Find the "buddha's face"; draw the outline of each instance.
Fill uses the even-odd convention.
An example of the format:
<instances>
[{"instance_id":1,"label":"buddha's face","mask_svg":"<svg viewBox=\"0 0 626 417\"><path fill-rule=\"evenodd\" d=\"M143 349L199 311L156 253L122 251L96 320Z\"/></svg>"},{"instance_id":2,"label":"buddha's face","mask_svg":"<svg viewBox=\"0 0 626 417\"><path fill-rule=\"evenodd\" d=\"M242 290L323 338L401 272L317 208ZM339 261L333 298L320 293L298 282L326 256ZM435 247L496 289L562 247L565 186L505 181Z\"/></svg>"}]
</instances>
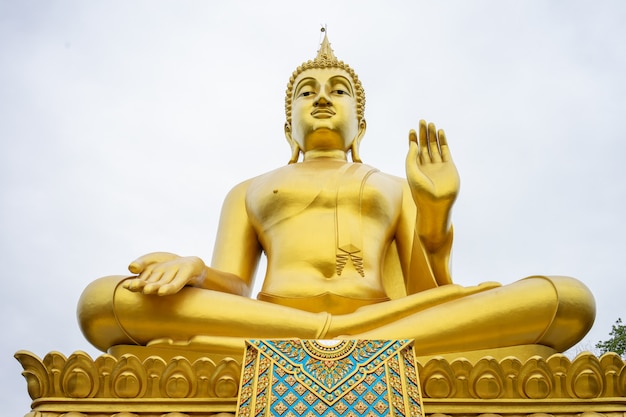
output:
<instances>
[{"instance_id":1,"label":"buddha's face","mask_svg":"<svg viewBox=\"0 0 626 417\"><path fill-rule=\"evenodd\" d=\"M295 141L304 153L313 150L341 150L346 152L364 129L364 123L360 124L358 118L354 86L350 75L344 70L337 68L324 68L322 69L309 69L302 72L295 80L292 99L292 107L290 132L291 140Z\"/></svg>"}]
</instances>

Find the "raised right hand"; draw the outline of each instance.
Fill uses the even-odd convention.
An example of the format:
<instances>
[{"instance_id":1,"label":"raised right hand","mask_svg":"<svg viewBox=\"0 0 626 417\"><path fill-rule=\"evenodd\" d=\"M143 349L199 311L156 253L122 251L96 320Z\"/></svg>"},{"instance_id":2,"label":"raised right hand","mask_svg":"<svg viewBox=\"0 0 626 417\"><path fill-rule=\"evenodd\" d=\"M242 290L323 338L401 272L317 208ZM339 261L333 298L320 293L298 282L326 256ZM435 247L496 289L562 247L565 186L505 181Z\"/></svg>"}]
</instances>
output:
<instances>
[{"instance_id":1,"label":"raised right hand","mask_svg":"<svg viewBox=\"0 0 626 417\"><path fill-rule=\"evenodd\" d=\"M155 252L143 256L132 262L129 266L129 271L139 275L135 278L129 279L123 283L123 287L132 291L148 294L168 295L177 293L185 286L191 284L196 284L202 281L206 272L205 264L199 257L181 257L174 254L163 252Z\"/></svg>"},{"instance_id":2,"label":"raised right hand","mask_svg":"<svg viewBox=\"0 0 626 417\"><path fill-rule=\"evenodd\" d=\"M419 136L413 129L409 133L409 151L406 161L406 167L407 179L416 205L422 210L428 210L432 207L439 207L443 205L445 210L449 210L454 202L458 193L460 182L458 172L451 157L445 134L443 130L438 131L433 123L426 124L425 120L419 120Z\"/></svg>"}]
</instances>

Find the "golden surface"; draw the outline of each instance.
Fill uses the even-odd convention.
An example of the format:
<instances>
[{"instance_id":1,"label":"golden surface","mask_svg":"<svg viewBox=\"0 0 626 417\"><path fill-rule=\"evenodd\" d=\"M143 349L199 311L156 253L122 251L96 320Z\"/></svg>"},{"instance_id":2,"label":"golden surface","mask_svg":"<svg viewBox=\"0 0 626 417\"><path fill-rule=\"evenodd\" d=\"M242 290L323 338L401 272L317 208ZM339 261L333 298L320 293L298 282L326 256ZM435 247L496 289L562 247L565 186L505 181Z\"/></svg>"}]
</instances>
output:
<instances>
[{"instance_id":1,"label":"golden surface","mask_svg":"<svg viewBox=\"0 0 626 417\"><path fill-rule=\"evenodd\" d=\"M335 57L326 37L315 59L299 66L288 83L285 134L291 148L291 163L236 185L224 201L211 267L196 257L182 257L167 253L151 253L132 262L129 268L137 277L105 277L88 286L79 301L78 316L83 333L93 345L104 351L121 344L154 345L161 343L209 351L217 338L223 345L243 347L244 338L304 338L416 339L415 349L418 356L535 344L562 352L577 342L589 331L595 317L595 301L586 287L574 278L534 276L503 287L494 282L466 288L452 283L448 265L452 242L451 209L459 189L459 179L444 132L421 120L417 131L410 131L405 179L390 176L360 162L359 145L366 130L363 89L353 70ZM267 255L267 268L258 301L249 297L261 253Z\"/></svg>"},{"instance_id":2,"label":"golden surface","mask_svg":"<svg viewBox=\"0 0 626 417\"><path fill-rule=\"evenodd\" d=\"M206 356L191 360L179 355L168 359L155 355L142 358L129 353L117 358L107 353L93 360L84 352L76 352L68 357L52 351L42 359L27 351L20 351L15 355L23 366L29 394L33 400L30 417L91 416L206 416L235 412L243 350L237 360L225 359L214 360ZM488 355L472 363L463 358L448 360L439 357L419 362L419 376L423 394L424 410L428 416L475 416L484 415L531 416L589 416L598 415L622 417L626 414L626 362L612 352L599 358L584 352L572 360L561 354L555 354L546 358L536 357L523 361L510 357L496 360Z\"/></svg>"}]
</instances>

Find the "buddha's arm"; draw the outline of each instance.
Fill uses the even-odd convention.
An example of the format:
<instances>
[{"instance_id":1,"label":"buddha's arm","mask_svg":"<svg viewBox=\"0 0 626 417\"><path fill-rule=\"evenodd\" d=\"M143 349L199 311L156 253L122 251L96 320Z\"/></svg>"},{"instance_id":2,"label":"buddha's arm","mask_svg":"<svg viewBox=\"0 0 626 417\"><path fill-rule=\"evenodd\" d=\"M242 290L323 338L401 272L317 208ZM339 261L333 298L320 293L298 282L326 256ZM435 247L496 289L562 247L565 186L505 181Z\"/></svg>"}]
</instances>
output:
<instances>
[{"instance_id":1,"label":"buddha's arm","mask_svg":"<svg viewBox=\"0 0 626 417\"><path fill-rule=\"evenodd\" d=\"M214 248L211 269L230 276L233 284L237 284L240 288L236 293L240 295L249 296L253 286L253 281L262 251L257 234L252 225L248 216L245 201L248 186L251 179L238 185L231 190L224 201ZM207 275L205 285L213 282L213 276ZM215 278L223 279L216 276Z\"/></svg>"},{"instance_id":2,"label":"buddha's arm","mask_svg":"<svg viewBox=\"0 0 626 417\"><path fill-rule=\"evenodd\" d=\"M403 180L404 193L402 213L395 236L402 269L405 280L404 285L407 294L413 294L442 285L451 284L452 280L449 271L449 261L452 238L452 227L448 229L447 239L444 243L435 247L426 245L423 241L419 231L419 216L407 182Z\"/></svg>"},{"instance_id":3,"label":"buddha's arm","mask_svg":"<svg viewBox=\"0 0 626 417\"><path fill-rule=\"evenodd\" d=\"M236 294L246 294L247 287L242 280L232 274L226 273L206 266L200 258L193 256L180 256L165 252L155 252L143 256L132 262L129 266L129 271L139 275L135 278L124 281L123 286L129 290L146 294L170 295L178 292L185 286L192 286Z\"/></svg>"},{"instance_id":4,"label":"buddha's arm","mask_svg":"<svg viewBox=\"0 0 626 417\"><path fill-rule=\"evenodd\" d=\"M245 191L248 183L243 183L233 189L226 198L222 211L213 259L213 267L208 267L200 258L193 256L182 257L171 253L161 252L150 253L137 259L130 264L129 271L139 275L135 278L124 281L123 286L132 291L148 294L168 295L176 293L186 286L192 286L239 295L248 296L251 290L253 278L260 254L260 248L254 231L248 221L245 206Z\"/></svg>"},{"instance_id":5,"label":"buddha's arm","mask_svg":"<svg viewBox=\"0 0 626 417\"><path fill-rule=\"evenodd\" d=\"M450 219L451 209L459 189L459 177L451 157L443 130L437 131L432 123L427 126L425 121L420 120L419 137L415 131L409 133L410 145L406 163L407 179L411 195L416 206L415 223L409 270L409 277L421 277L421 279L411 279L407 284L407 291L412 294L438 285L443 285L452 283L449 271L449 258L453 235ZM433 278L429 279L424 276L427 272Z\"/></svg>"}]
</instances>

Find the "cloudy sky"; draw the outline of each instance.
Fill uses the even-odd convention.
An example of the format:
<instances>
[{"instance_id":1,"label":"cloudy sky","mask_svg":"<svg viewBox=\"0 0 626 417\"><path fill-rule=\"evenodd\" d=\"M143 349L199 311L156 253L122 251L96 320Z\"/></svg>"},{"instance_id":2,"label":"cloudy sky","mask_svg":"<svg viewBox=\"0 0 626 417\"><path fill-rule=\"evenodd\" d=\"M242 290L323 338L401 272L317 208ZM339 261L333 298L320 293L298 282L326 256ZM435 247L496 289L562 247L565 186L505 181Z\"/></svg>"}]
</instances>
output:
<instances>
[{"instance_id":1,"label":"cloudy sky","mask_svg":"<svg viewBox=\"0 0 626 417\"><path fill-rule=\"evenodd\" d=\"M626 178L624 121L626 117L626 3L619 1L553 1L343 2L321 1L315 3L163 1L4 1L0 1L0 269L2 283L0 363L0 403L8 416L27 412L30 404L19 364L11 357L20 348L42 356L55 349L68 355L77 350L98 354L80 335L74 311L81 290L95 277L124 273L129 262L143 253L160 250L210 259L221 203L229 188L243 180L286 164L290 153L283 135L283 96L288 77L298 64L314 56L320 42L320 26L326 23L335 54L355 68L366 89L368 130L360 151L364 161L386 172L402 176L408 133L422 117L445 129L462 179L462 191L455 207L454 280L469 285L492 279L506 284L535 273L577 276L592 289L598 304L597 322L581 346L588 348L606 338L617 317L626 318L624 266L626 247Z\"/></svg>"}]
</instances>

